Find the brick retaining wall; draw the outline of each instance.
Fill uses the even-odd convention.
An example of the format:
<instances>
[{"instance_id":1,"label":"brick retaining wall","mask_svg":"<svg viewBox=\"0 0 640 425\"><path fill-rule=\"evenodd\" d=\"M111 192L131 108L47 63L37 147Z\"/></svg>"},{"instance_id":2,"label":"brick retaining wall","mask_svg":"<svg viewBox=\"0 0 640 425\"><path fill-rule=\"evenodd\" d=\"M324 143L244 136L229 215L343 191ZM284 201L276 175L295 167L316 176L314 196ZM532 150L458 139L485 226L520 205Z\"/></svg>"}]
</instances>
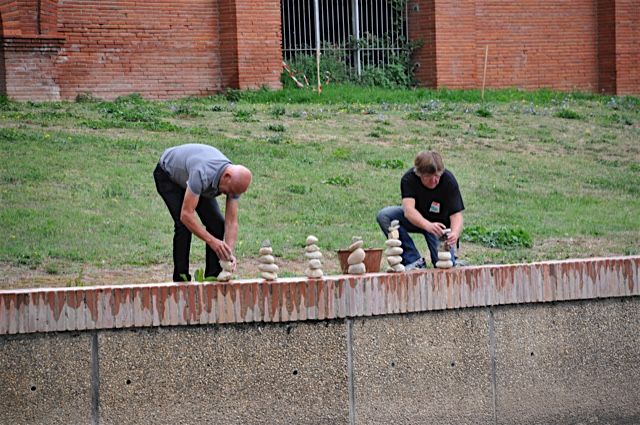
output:
<instances>
[{"instance_id":1,"label":"brick retaining wall","mask_svg":"<svg viewBox=\"0 0 640 425\"><path fill-rule=\"evenodd\" d=\"M359 276L329 276L323 279L285 278L272 283L261 280L242 280L225 283L158 284L42 289L0 290L0 335L5 334L186 325L258 322L283 322L328 319L512 304L577 300L640 295L640 256L584 259L526 264L470 267L447 270L428 270L397 274L376 273Z\"/></svg>"}]
</instances>

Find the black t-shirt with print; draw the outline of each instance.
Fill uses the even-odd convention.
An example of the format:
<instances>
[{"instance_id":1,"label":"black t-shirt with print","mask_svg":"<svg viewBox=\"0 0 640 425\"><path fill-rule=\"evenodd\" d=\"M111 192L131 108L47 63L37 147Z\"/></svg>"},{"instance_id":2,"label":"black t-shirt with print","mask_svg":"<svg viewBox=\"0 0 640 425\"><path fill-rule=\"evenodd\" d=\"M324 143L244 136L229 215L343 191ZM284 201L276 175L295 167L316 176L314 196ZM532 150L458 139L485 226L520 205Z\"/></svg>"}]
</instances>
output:
<instances>
[{"instance_id":1,"label":"black t-shirt with print","mask_svg":"<svg viewBox=\"0 0 640 425\"><path fill-rule=\"evenodd\" d=\"M465 209L457 181L451 172L445 169L437 186L433 189L429 189L422 184L420 179L415 173L412 168L403 175L401 182L401 190L402 198L411 198L415 199L416 208L424 218L431 222L438 222L444 224L448 229L450 226L450 216Z\"/></svg>"}]
</instances>

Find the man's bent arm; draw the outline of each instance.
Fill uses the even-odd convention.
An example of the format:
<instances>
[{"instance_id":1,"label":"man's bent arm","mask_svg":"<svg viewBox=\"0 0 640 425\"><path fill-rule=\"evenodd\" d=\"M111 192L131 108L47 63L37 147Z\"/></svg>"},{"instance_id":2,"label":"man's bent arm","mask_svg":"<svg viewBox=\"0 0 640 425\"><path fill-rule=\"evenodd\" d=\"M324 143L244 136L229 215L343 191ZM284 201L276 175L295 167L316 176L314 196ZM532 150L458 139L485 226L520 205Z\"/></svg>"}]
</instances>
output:
<instances>
[{"instance_id":1,"label":"man's bent arm","mask_svg":"<svg viewBox=\"0 0 640 425\"><path fill-rule=\"evenodd\" d=\"M194 234L201 239L214 250L220 259L225 259L230 257L232 252L228 245L213 236L200 224L195 212L199 200L199 196L195 194L187 187L181 210L180 219L183 224Z\"/></svg>"},{"instance_id":2,"label":"man's bent arm","mask_svg":"<svg viewBox=\"0 0 640 425\"><path fill-rule=\"evenodd\" d=\"M233 252L237 240L238 230L238 200L232 198L231 196L227 195L226 199L225 214L225 228L224 239L227 244Z\"/></svg>"},{"instance_id":3,"label":"man's bent arm","mask_svg":"<svg viewBox=\"0 0 640 425\"><path fill-rule=\"evenodd\" d=\"M461 211L450 216L451 228L451 233L449 236L448 241L449 245L454 246L457 242L462 232L463 228L463 216Z\"/></svg>"},{"instance_id":4,"label":"man's bent arm","mask_svg":"<svg viewBox=\"0 0 640 425\"><path fill-rule=\"evenodd\" d=\"M403 198L402 203L404 214L408 221L409 221L417 227L425 230L439 237L443 234L445 227L442 223L433 223L424 218L420 213L415 207L415 198Z\"/></svg>"}]
</instances>

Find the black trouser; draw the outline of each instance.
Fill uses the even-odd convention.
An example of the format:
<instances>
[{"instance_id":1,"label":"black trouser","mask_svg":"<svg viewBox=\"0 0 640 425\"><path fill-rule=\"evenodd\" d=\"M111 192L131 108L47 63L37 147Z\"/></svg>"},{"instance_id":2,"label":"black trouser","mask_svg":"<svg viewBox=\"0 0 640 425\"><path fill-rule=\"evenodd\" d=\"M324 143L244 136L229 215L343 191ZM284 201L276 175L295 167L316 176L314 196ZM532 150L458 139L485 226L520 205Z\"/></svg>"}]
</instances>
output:
<instances>
[{"instance_id":1,"label":"black trouser","mask_svg":"<svg viewBox=\"0 0 640 425\"><path fill-rule=\"evenodd\" d=\"M174 221L173 254L174 268L172 281L179 282L192 279L189 273L189 258L192 234L179 218L186 190L174 183L166 172L158 164L153 174L157 190L164 201ZM215 237L222 240L224 236L224 218L220 211L216 198L206 198L200 197L196 211L207 231ZM205 277L212 276L218 276L222 269L219 263L219 259L215 252L206 244L206 260Z\"/></svg>"}]
</instances>

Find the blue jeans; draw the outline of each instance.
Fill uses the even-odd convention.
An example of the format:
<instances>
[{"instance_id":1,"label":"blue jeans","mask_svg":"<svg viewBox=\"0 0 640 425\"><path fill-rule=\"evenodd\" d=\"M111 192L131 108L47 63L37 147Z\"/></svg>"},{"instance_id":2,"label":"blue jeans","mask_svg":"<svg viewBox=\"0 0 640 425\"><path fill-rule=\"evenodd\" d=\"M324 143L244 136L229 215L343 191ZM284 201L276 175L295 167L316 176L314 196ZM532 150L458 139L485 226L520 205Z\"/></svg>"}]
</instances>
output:
<instances>
[{"instance_id":1,"label":"blue jeans","mask_svg":"<svg viewBox=\"0 0 640 425\"><path fill-rule=\"evenodd\" d=\"M391 221L395 220L399 220L399 237L402 244L403 253L402 256L402 264L407 265L416 261L422 257L408 233L418 233L424 236L430 252L431 262L434 266L438 260L438 249L439 241L438 237L422 229L420 229L407 220L401 206L389 206L380 210L377 216L377 221L385 236L388 236L388 231ZM455 251L453 246L450 251L452 256L452 261L455 266Z\"/></svg>"}]
</instances>

